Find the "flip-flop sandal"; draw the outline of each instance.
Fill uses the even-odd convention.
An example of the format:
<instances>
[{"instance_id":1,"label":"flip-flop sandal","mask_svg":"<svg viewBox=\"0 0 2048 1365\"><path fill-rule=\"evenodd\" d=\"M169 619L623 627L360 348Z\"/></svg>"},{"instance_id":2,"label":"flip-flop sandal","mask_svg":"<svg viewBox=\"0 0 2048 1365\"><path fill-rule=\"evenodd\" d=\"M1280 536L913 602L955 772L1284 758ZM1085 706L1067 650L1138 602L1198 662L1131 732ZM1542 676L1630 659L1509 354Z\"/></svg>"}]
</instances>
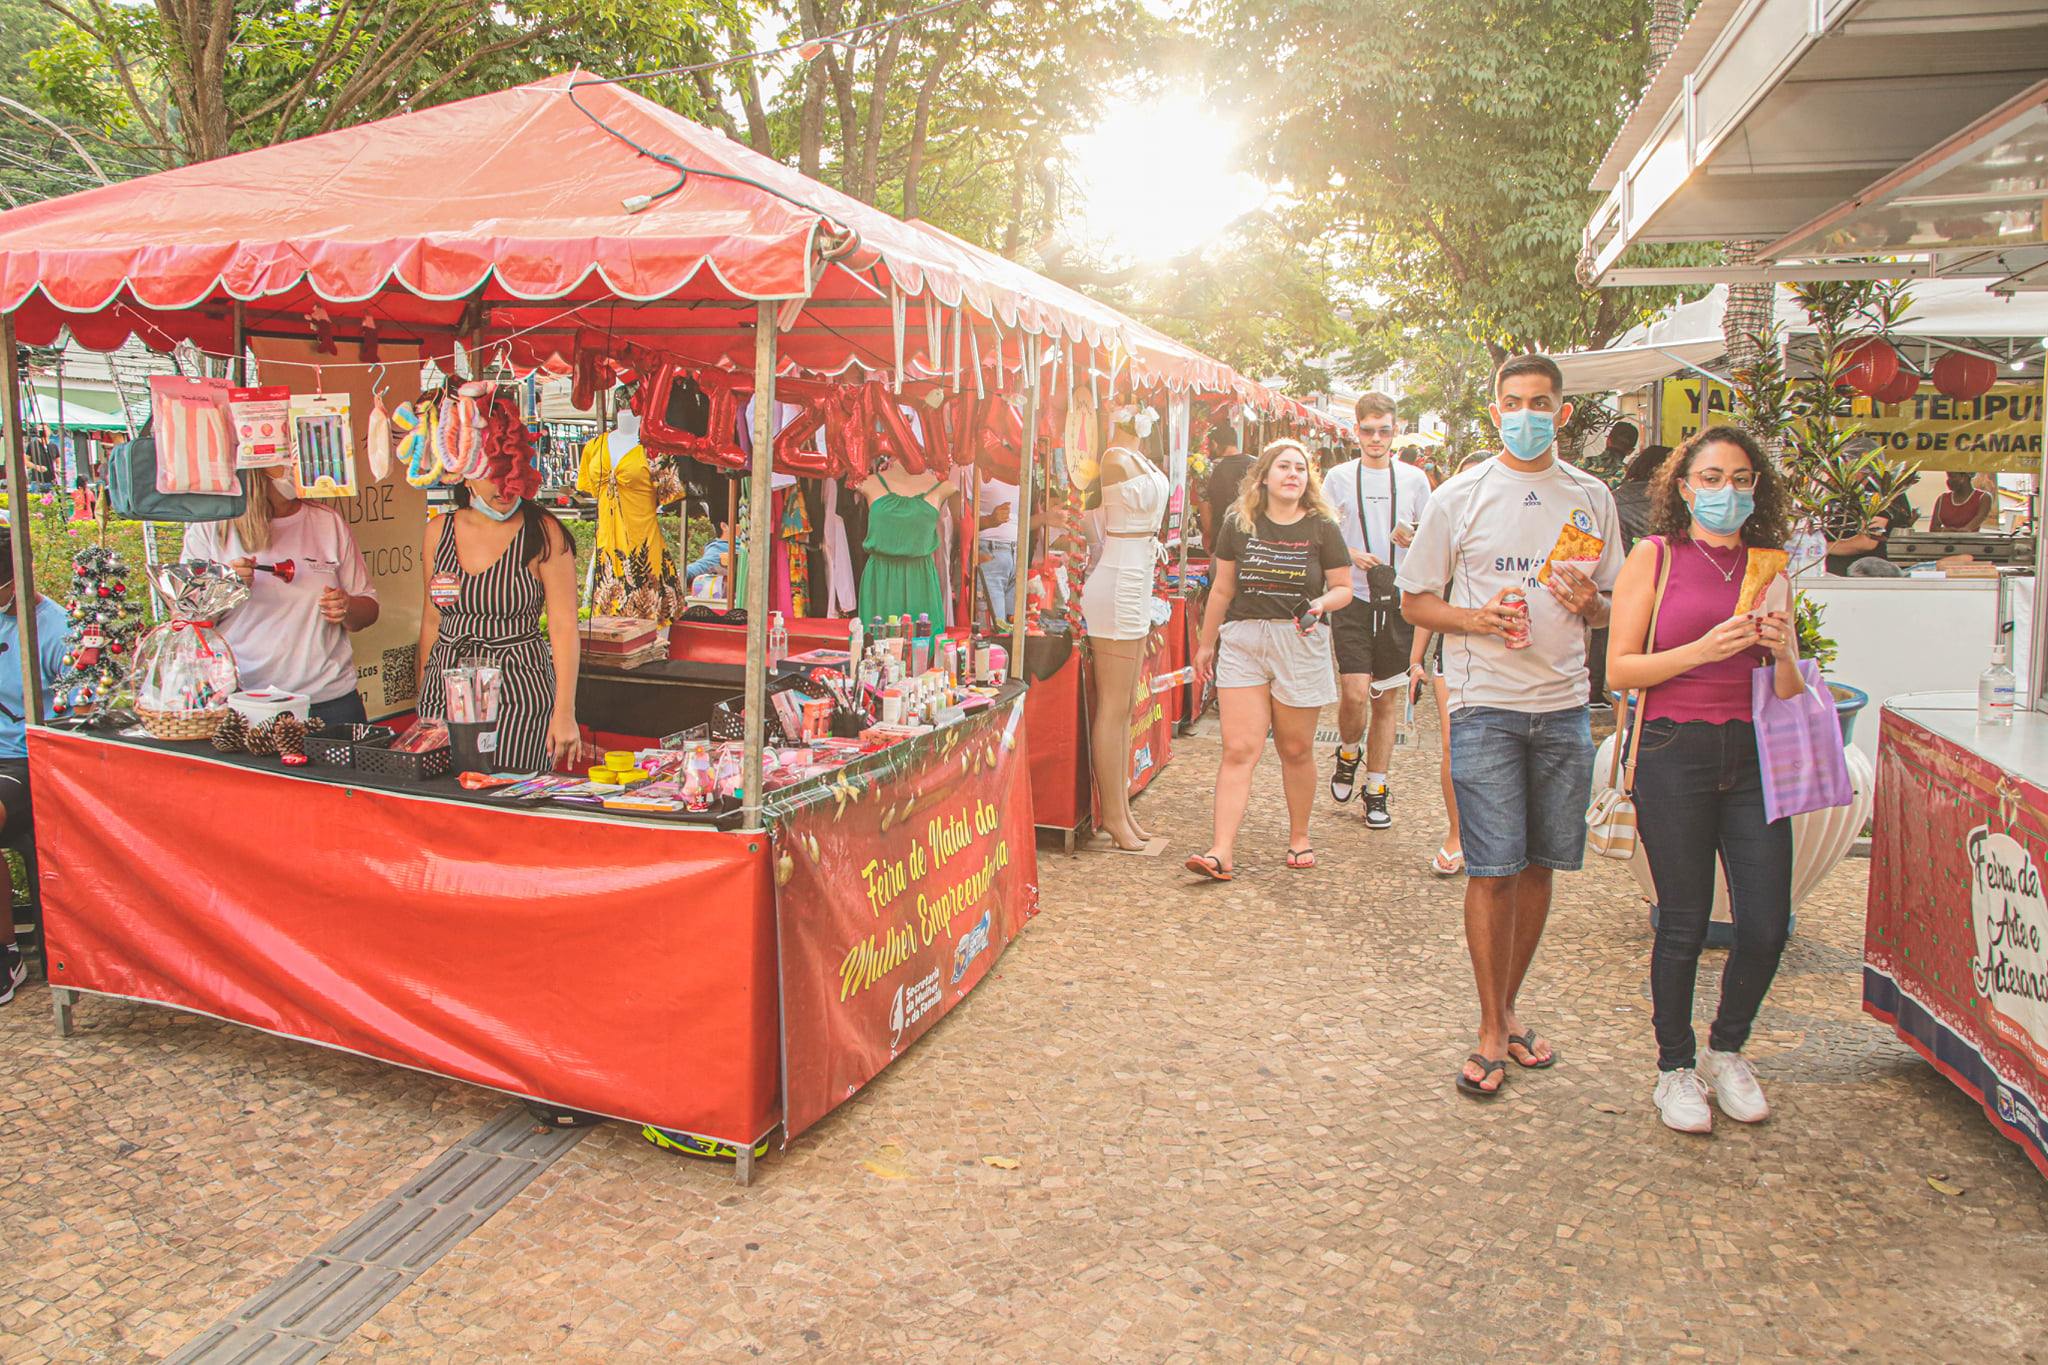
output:
<instances>
[{"instance_id":1,"label":"flip-flop sandal","mask_svg":"<svg viewBox=\"0 0 2048 1365\"><path fill-rule=\"evenodd\" d=\"M1217 881L1229 881L1235 878L1232 870L1224 867L1213 855L1199 854L1188 857L1184 864L1186 869Z\"/></svg>"},{"instance_id":2,"label":"flip-flop sandal","mask_svg":"<svg viewBox=\"0 0 2048 1365\"><path fill-rule=\"evenodd\" d=\"M1286 864L1288 868L1299 870L1313 869L1316 865L1315 850L1311 847L1298 851L1289 848L1286 855Z\"/></svg>"},{"instance_id":3,"label":"flip-flop sandal","mask_svg":"<svg viewBox=\"0 0 2048 1365\"><path fill-rule=\"evenodd\" d=\"M1483 1074L1479 1081L1474 1081L1465 1075L1461 1066L1455 1077L1457 1089L1462 1093L1482 1099L1491 1099L1497 1097L1505 1087L1506 1060L1490 1060L1475 1052L1468 1056L1467 1062L1481 1066ZM1486 1088L1482 1083L1495 1071L1502 1072L1501 1081L1492 1088Z\"/></svg>"},{"instance_id":4,"label":"flip-flop sandal","mask_svg":"<svg viewBox=\"0 0 2048 1365\"><path fill-rule=\"evenodd\" d=\"M1520 1046L1533 1058L1536 1054L1537 1033L1533 1026L1520 1035L1509 1035L1508 1042L1511 1046ZM1523 1069L1547 1069L1556 1063L1559 1054L1553 1049L1550 1056L1540 1060L1524 1062L1517 1058L1513 1058Z\"/></svg>"},{"instance_id":5,"label":"flip-flop sandal","mask_svg":"<svg viewBox=\"0 0 2048 1365\"><path fill-rule=\"evenodd\" d=\"M1462 874L1464 861L1462 852L1452 855L1448 849L1440 846L1437 854L1432 861L1431 870L1434 875L1441 877L1452 877Z\"/></svg>"}]
</instances>

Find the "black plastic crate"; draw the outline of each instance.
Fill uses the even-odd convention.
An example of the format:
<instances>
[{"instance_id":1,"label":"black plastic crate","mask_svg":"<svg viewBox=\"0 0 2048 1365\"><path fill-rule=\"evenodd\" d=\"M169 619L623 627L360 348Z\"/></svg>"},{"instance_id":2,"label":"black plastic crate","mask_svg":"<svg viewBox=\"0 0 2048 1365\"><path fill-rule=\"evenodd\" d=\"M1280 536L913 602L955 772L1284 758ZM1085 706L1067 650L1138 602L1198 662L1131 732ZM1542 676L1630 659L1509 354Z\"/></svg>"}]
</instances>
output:
<instances>
[{"instance_id":1,"label":"black plastic crate","mask_svg":"<svg viewBox=\"0 0 2048 1365\"><path fill-rule=\"evenodd\" d=\"M354 756L357 749L380 749L388 747L396 738L396 732L389 727L373 724L354 723L343 727L339 732L306 737L304 751L313 765L346 768L357 767Z\"/></svg>"},{"instance_id":2,"label":"black plastic crate","mask_svg":"<svg viewBox=\"0 0 2048 1365\"><path fill-rule=\"evenodd\" d=\"M353 766L358 771L419 781L429 780L446 775L452 769L453 751L450 745L420 753L399 751L381 747L359 747L352 750Z\"/></svg>"}]
</instances>

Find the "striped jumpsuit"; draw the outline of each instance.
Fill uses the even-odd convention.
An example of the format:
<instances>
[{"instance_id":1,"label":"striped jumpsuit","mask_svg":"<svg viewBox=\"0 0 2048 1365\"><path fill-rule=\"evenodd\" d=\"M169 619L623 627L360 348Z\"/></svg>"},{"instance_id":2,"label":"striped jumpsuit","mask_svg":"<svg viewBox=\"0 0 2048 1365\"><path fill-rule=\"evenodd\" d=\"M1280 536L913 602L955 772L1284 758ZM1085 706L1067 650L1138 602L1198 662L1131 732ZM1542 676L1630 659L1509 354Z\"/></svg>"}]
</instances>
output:
<instances>
[{"instance_id":1,"label":"striped jumpsuit","mask_svg":"<svg viewBox=\"0 0 2048 1365\"><path fill-rule=\"evenodd\" d=\"M525 537L516 534L496 562L482 574L469 574L461 564L452 522L439 538L434 567L435 575L453 575L460 586L453 606L441 608L438 637L423 672L418 708L421 716L445 718L445 690L441 683L441 670L474 661L496 665L503 670L498 716L498 736L494 764L497 771L530 772L550 770L545 741L557 691L553 658L540 622L545 594L539 575L517 557Z\"/></svg>"}]
</instances>

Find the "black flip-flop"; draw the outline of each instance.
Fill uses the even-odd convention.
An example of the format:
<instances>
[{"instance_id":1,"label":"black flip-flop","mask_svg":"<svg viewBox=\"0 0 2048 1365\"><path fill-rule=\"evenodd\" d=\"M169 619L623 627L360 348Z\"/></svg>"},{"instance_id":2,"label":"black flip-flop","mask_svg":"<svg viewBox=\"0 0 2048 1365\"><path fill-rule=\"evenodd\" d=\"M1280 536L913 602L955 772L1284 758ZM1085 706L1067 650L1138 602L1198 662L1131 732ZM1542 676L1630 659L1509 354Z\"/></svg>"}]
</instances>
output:
<instances>
[{"instance_id":1,"label":"black flip-flop","mask_svg":"<svg viewBox=\"0 0 2048 1365\"><path fill-rule=\"evenodd\" d=\"M1315 850L1311 847L1301 850L1288 849L1286 856L1286 865L1289 869L1300 870L1313 869L1316 865Z\"/></svg>"},{"instance_id":2,"label":"black flip-flop","mask_svg":"<svg viewBox=\"0 0 2048 1365\"><path fill-rule=\"evenodd\" d=\"M1533 1058L1536 1054L1537 1033L1533 1026L1520 1035L1509 1035L1507 1041L1510 1046L1520 1046ZM1541 1060L1524 1062L1510 1054L1517 1064L1525 1069L1547 1069L1556 1063L1559 1055L1554 1047L1550 1056Z\"/></svg>"},{"instance_id":3,"label":"black flip-flop","mask_svg":"<svg viewBox=\"0 0 2048 1365\"><path fill-rule=\"evenodd\" d=\"M1220 860L1209 854L1197 854L1188 858L1184 864L1187 870L1198 873L1213 880L1225 881L1234 880L1234 871L1223 867Z\"/></svg>"},{"instance_id":4,"label":"black flip-flop","mask_svg":"<svg viewBox=\"0 0 2048 1365\"><path fill-rule=\"evenodd\" d=\"M1490 1060L1475 1052L1468 1056L1467 1062L1479 1065L1482 1069L1482 1077L1476 1082L1465 1075L1461 1066L1455 1077L1457 1088L1462 1093L1482 1099L1491 1099L1497 1097L1505 1087L1506 1060ZM1483 1081L1495 1071L1500 1071L1502 1075L1501 1083L1490 1089L1483 1086Z\"/></svg>"}]
</instances>

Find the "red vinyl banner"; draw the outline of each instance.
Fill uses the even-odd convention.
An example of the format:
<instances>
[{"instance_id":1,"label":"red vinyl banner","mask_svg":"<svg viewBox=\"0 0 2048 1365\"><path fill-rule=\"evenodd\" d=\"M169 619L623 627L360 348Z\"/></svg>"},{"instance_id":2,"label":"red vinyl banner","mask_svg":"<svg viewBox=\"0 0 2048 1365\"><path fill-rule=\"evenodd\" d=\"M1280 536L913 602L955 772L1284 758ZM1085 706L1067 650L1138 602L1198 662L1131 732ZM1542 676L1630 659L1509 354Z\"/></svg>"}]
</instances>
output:
<instances>
[{"instance_id":1,"label":"red vinyl banner","mask_svg":"<svg viewBox=\"0 0 2048 1365\"><path fill-rule=\"evenodd\" d=\"M798 1135L876 1076L976 986L1037 907L1035 840L1022 737L1022 696L976 717L866 759L824 789L807 791L804 805L774 813L774 847L784 1035L785 1141Z\"/></svg>"},{"instance_id":2,"label":"red vinyl banner","mask_svg":"<svg viewBox=\"0 0 2048 1365\"><path fill-rule=\"evenodd\" d=\"M1151 691L1152 680L1171 674L1175 667L1167 630L1155 630L1150 637L1141 670L1147 685L1147 692L1134 706L1130 731L1129 792L1132 797L1142 792L1170 759L1173 729L1178 718L1180 689L1176 686Z\"/></svg>"},{"instance_id":3,"label":"red vinyl banner","mask_svg":"<svg viewBox=\"0 0 2048 1365\"><path fill-rule=\"evenodd\" d=\"M769 851L761 836L554 814L384 792L182 753L36 728L28 735L51 984L169 1005L559 1105L746 1145L775 1123L777 1031Z\"/></svg>"},{"instance_id":4,"label":"red vinyl banner","mask_svg":"<svg viewBox=\"0 0 2048 1365\"><path fill-rule=\"evenodd\" d=\"M2048 906L2040 880L2044 851L2048 849L2048 793L1889 709L1882 714L1865 950L1864 1006L1981 1104L1992 1123L2048 1175Z\"/></svg>"}]
</instances>

